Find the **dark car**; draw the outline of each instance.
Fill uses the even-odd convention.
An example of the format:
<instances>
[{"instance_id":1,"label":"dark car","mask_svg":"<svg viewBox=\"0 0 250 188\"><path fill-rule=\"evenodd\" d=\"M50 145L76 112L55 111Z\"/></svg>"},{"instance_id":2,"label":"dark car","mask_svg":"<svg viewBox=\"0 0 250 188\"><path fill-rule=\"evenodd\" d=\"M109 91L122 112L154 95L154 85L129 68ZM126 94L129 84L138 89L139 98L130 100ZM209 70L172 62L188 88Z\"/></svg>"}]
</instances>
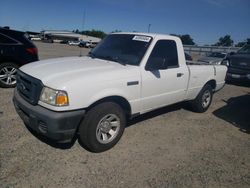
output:
<instances>
[{"instance_id":1,"label":"dark car","mask_svg":"<svg viewBox=\"0 0 250 188\"><path fill-rule=\"evenodd\" d=\"M228 67L226 78L227 81L245 81L248 83L250 83L250 44L248 44L243 47L235 53L231 53L227 58L222 61L222 64L227 65Z\"/></svg>"},{"instance_id":2,"label":"dark car","mask_svg":"<svg viewBox=\"0 0 250 188\"><path fill-rule=\"evenodd\" d=\"M0 87L10 88L11 87L15 87L16 85L16 69L17 69L21 66L30 62L37 61L38 59L38 52L36 47L28 38L27 34L23 32L19 31L12 30L0 27Z\"/></svg>"},{"instance_id":3,"label":"dark car","mask_svg":"<svg viewBox=\"0 0 250 188\"><path fill-rule=\"evenodd\" d=\"M87 42L85 41L79 41L81 42L77 45L80 47L85 47Z\"/></svg>"},{"instance_id":4,"label":"dark car","mask_svg":"<svg viewBox=\"0 0 250 188\"><path fill-rule=\"evenodd\" d=\"M59 44L68 44L68 40L63 40L59 42L61 43Z\"/></svg>"},{"instance_id":5,"label":"dark car","mask_svg":"<svg viewBox=\"0 0 250 188\"><path fill-rule=\"evenodd\" d=\"M80 41L79 46L78 44L79 47L92 48L97 47L95 46L99 43L95 42L87 41L89 42L85 41Z\"/></svg>"}]
</instances>

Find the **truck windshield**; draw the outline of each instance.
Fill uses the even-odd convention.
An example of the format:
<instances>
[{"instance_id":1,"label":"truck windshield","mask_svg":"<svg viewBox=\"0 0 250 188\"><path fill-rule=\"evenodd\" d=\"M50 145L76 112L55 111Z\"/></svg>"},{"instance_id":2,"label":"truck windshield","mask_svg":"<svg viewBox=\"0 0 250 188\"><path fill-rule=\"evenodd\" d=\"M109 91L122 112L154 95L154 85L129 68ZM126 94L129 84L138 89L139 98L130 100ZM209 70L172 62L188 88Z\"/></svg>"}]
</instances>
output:
<instances>
[{"instance_id":1,"label":"truck windshield","mask_svg":"<svg viewBox=\"0 0 250 188\"><path fill-rule=\"evenodd\" d=\"M243 54L250 54L250 45L245 45L244 47L237 51L239 52L236 53Z\"/></svg>"},{"instance_id":2,"label":"truck windshield","mask_svg":"<svg viewBox=\"0 0 250 188\"><path fill-rule=\"evenodd\" d=\"M152 37L142 35L124 34L111 34L104 38L89 54L90 57L108 60L114 61L125 65L127 64L134 65L139 65L142 58L151 42L152 38Z\"/></svg>"}]
</instances>

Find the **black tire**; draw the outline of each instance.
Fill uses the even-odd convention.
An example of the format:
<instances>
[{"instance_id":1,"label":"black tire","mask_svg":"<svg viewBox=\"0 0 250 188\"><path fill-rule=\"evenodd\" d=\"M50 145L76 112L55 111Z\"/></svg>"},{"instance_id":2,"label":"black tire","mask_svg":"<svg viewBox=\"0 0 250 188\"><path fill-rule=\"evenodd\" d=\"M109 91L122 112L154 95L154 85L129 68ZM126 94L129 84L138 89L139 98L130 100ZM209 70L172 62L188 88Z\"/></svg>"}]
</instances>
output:
<instances>
[{"instance_id":1,"label":"black tire","mask_svg":"<svg viewBox=\"0 0 250 188\"><path fill-rule=\"evenodd\" d=\"M86 147L89 151L96 152L96 153L105 151L113 147L120 139L123 133L126 122L126 118L123 109L117 104L113 102L104 102L97 105L90 109L87 113L84 119L79 128L79 140L82 145ZM115 119L116 121L112 121ZM118 125L119 123L119 129Z\"/></svg>"},{"instance_id":2,"label":"black tire","mask_svg":"<svg viewBox=\"0 0 250 188\"><path fill-rule=\"evenodd\" d=\"M0 87L5 88L12 88L16 86L16 71L18 68L18 67L15 63L9 62L4 62L6 63L1 63L0 66Z\"/></svg>"},{"instance_id":3,"label":"black tire","mask_svg":"<svg viewBox=\"0 0 250 188\"><path fill-rule=\"evenodd\" d=\"M198 95L195 100L191 101L191 109L195 112L201 113L207 111L207 110L209 107L212 101L213 95L213 93L211 85L207 84L206 84L202 89Z\"/></svg>"}]
</instances>

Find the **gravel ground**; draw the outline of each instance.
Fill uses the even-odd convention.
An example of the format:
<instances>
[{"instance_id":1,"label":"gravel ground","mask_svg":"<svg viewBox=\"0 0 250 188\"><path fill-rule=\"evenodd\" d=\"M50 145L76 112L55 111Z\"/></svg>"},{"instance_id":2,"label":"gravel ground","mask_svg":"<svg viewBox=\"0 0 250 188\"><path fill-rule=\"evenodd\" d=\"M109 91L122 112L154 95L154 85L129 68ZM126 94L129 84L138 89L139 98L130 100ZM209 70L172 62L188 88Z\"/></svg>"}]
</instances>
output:
<instances>
[{"instance_id":1,"label":"gravel ground","mask_svg":"<svg viewBox=\"0 0 250 188\"><path fill-rule=\"evenodd\" d=\"M250 88L246 86L226 85L222 90L215 94L212 104L208 111L202 114L194 113L185 109L182 104L173 105L144 115L130 121L119 143L109 151L97 154L91 153L84 149L77 141L71 145L58 145L41 138L27 129L15 111L11 100L13 93L13 89L0 89L0 187L103 187L214 187L250 187ZM79 48L58 44L52 44L36 43L39 49L40 59L63 56L79 55ZM82 48L82 54L86 54L88 50Z\"/></svg>"}]
</instances>

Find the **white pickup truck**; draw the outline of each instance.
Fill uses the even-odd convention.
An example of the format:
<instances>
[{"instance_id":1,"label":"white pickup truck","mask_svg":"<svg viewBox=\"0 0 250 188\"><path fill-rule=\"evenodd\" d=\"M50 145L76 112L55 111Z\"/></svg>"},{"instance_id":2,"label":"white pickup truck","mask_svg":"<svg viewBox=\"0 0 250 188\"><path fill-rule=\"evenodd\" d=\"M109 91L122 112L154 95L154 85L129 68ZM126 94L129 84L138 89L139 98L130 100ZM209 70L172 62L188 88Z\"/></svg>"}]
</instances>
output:
<instances>
[{"instance_id":1,"label":"white pickup truck","mask_svg":"<svg viewBox=\"0 0 250 188\"><path fill-rule=\"evenodd\" d=\"M77 133L80 142L89 150L95 152L101 152L109 149L115 145L122 136L127 119L153 110L168 105L183 101L189 101L195 112L205 112L211 104L213 93L224 86L227 67L222 65L187 65L181 40L177 37L165 35L144 33L116 33L109 35L104 39L86 57L71 57L45 60L32 63L21 67L17 74L17 86L14 92L13 100L16 110L27 126L41 134L58 142L70 142Z\"/></svg>"}]
</instances>

